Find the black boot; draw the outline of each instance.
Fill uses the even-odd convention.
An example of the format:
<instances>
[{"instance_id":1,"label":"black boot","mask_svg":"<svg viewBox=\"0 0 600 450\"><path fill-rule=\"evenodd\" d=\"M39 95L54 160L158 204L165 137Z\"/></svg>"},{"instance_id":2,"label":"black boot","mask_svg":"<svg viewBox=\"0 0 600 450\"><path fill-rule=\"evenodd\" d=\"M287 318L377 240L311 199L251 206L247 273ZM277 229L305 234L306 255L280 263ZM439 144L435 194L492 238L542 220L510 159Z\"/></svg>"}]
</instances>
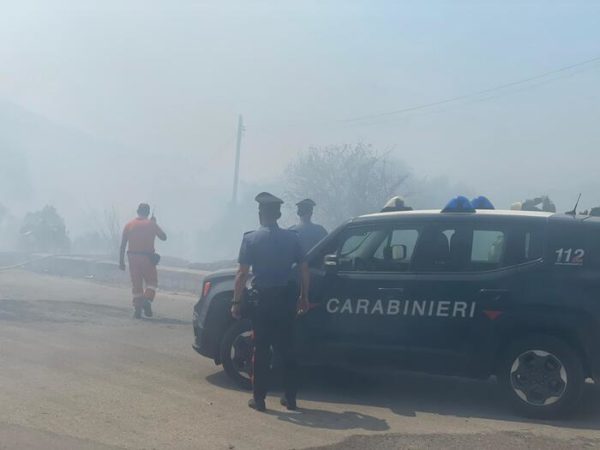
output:
<instances>
[{"instance_id":1,"label":"black boot","mask_svg":"<svg viewBox=\"0 0 600 450\"><path fill-rule=\"evenodd\" d=\"M251 398L248 402L248 406L251 408L256 410L260 412L264 412L266 411L266 407L265 400L263 399L259 399Z\"/></svg>"},{"instance_id":2,"label":"black boot","mask_svg":"<svg viewBox=\"0 0 600 450\"><path fill-rule=\"evenodd\" d=\"M285 396L282 396L280 400L281 405L287 408L287 410L291 411L295 411L297 410L297 406L296 399L294 398L289 398Z\"/></svg>"},{"instance_id":3,"label":"black boot","mask_svg":"<svg viewBox=\"0 0 600 450\"><path fill-rule=\"evenodd\" d=\"M152 301L148 299L144 299L143 304L143 311L145 316L149 318L153 316L153 314L151 305Z\"/></svg>"},{"instance_id":4,"label":"black boot","mask_svg":"<svg viewBox=\"0 0 600 450\"><path fill-rule=\"evenodd\" d=\"M137 305L135 305L134 308L134 316L132 316L136 319L141 319L142 317L142 307Z\"/></svg>"}]
</instances>

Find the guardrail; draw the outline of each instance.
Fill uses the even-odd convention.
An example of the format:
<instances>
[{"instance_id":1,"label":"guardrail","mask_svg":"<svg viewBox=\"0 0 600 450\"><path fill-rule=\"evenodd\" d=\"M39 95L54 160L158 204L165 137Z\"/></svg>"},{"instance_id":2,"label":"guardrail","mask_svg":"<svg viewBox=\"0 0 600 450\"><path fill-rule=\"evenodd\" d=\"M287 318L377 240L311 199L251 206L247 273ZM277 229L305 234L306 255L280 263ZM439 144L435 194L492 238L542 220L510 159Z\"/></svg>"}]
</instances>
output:
<instances>
[{"instance_id":1,"label":"guardrail","mask_svg":"<svg viewBox=\"0 0 600 450\"><path fill-rule=\"evenodd\" d=\"M40 254L2 253L0 257L0 266L9 269L21 267L26 270L51 275L87 279L110 284L129 285L129 274L120 270L117 263L112 261L81 256L48 255ZM158 265L159 290L191 293L196 294L200 293L204 276L210 272L164 266Z\"/></svg>"}]
</instances>

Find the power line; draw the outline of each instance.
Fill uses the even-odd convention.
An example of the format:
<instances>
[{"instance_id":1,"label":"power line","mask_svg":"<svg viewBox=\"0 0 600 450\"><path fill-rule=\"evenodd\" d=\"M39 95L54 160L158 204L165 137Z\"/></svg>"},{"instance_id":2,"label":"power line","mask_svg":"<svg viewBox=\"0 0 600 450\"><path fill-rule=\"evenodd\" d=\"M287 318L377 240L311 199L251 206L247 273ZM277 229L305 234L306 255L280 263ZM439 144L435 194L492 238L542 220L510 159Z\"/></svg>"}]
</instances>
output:
<instances>
[{"instance_id":1,"label":"power line","mask_svg":"<svg viewBox=\"0 0 600 450\"><path fill-rule=\"evenodd\" d=\"M343 122L354 122L385 117L415 111L467 99L485 94L528 83L579 67L597 62L600 62L600 56L583 61L530 77L507 83L482 90L445 99L387 112L362 116L343 120Z\"/></svg>"},{"instance_id":2,"label":"power line","mask_svg":"<svg viewBox=\"0 0 600 450\"><path fill-rule=\"evenodd\" d=\"M535 89L569 77L573 77L590 69L594 69L594 67L585 67L573 71L556 74L552 77L548 77L526 85L520 85L520 87L506 91L495 91L487 95L475 95L465 100L460 105L471 105L494 100L511 95L515 95ZM449 104L444 107L423 109L414 113L421 116L425 115L446 113L452 109L455 105ZM388 116L385 118L373 119L369 121L362 121L360 125L364 125L368 126L377 125L383 123L390 123L397 119L393 116ZM353 122L345 122L350 127ZM407 118L410 116L406 115L402 118Z\"/></svg>"}]
</instances>

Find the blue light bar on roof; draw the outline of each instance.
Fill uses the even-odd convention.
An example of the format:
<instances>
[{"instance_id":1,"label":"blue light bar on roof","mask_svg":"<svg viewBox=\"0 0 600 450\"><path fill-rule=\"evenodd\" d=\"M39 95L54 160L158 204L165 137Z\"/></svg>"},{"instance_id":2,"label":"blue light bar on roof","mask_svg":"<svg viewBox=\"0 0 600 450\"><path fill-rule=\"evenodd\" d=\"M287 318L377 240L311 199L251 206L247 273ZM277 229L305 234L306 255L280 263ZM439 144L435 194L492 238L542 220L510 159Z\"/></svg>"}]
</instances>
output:
<instances>
[{"instance_id":1,"label":"blue light bar on roof","mask_svg":"<svg viewBox=\"0 0 600 450\"><path fill-rule=\"evenodd\" d=\"M471 213L476 211L475 210L469 199L464 196L457 196L449 201L442 211L443 213L456 212L467 212Z\"/></svg>"},{"instance_id":2,"label":"blue light bar on roof","mask_svg":"<svg viewBox=\"0 0 600 450\"><path fill-rule=\"evenodd\" d=\"M494 210L495 208L494 206L488 198L484 196L479 196L471 200L471 204L474 209L479 210L483 210L485 209L490 210Z\"/></svg>"}]
</instances>

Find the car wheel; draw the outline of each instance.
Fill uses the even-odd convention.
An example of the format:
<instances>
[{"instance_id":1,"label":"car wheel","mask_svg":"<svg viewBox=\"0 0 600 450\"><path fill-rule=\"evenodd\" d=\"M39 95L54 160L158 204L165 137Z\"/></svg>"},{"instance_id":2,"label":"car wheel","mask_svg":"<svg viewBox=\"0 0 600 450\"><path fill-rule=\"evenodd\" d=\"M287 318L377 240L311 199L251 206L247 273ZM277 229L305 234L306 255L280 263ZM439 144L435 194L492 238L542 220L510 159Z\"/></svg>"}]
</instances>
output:
<instances>
[{"instance_id":1,"label":"car wheel","mask_svg":"<svg viewBox=\"0 0 600 450\"><path fill-rule=\"evenodd\" d=\"M233 323L225 333L220 346L220 357L224 370L231 379L242 388L249 390L252 386L252 359L253 349L251 325L249 320L240 320Z\"/></svg>"},{"instance_id":2,"label":"car wheel","mask_svg":"<svg viewBox=\"0 0 600 450\"><path fill-rule=\"evenodd\" d=\"M584 377L582 364L577 352L564 342L551 336L539 335L533 335L514 342L509 347L502 360L498 376L499 380L508 400L516 411L528 417L545 419L554 418L568 414L577 404L582 392L584 384Z\"/></svg>"}]
</instances>

